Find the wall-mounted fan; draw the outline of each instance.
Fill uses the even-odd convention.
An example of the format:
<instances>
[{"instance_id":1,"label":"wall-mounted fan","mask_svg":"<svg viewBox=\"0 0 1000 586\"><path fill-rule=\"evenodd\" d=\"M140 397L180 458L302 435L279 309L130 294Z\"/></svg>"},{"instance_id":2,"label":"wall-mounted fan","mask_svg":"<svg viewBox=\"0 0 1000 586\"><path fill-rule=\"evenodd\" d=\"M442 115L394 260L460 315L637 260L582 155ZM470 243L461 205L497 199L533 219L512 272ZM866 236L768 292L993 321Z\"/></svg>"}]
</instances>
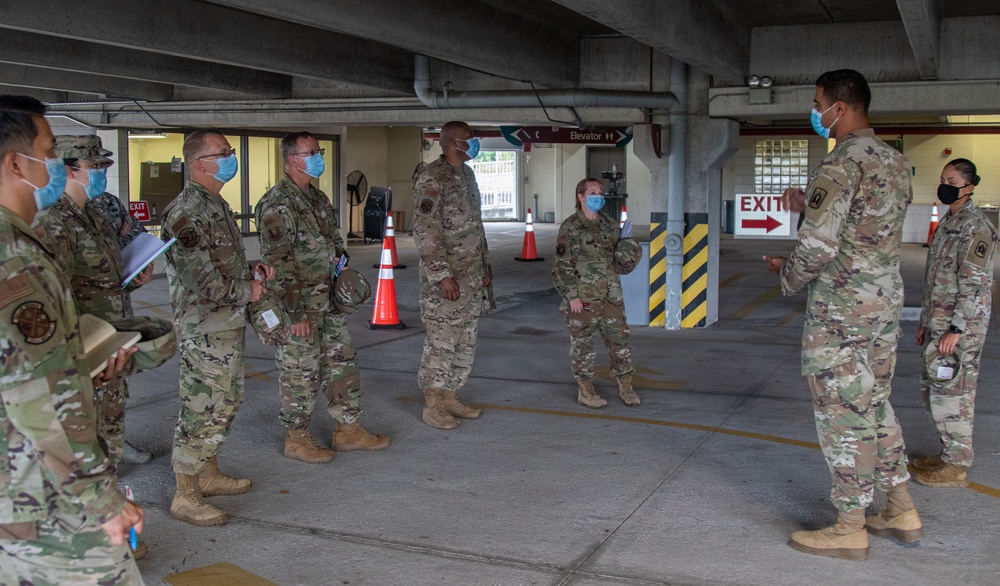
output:
<instances>
[{"instance_id":1,"label":"wall-mounted fan","mask_svg":"<svg viewBox=\"0 0 1000 586\"><path fill-rule=\"evenodd\" d=\"M368 195L368 183L364 174L359 170L354 170L348 174L346 181L348 199L350 208L348 237L360 237L353 233L353 221L354 215L353 211L355 207L361 206L364 202Z\"/></svg>"}]
</instances>

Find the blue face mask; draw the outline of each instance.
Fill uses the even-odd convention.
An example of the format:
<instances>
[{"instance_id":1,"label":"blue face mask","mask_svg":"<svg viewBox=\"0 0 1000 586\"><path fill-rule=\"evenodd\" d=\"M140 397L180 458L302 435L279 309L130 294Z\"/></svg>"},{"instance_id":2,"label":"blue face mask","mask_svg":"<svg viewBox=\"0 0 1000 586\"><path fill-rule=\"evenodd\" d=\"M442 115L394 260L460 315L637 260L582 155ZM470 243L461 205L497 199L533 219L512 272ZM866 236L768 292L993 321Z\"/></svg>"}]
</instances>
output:
<instances>
[{"instance_id":1,"label":"blue face mask","mask_svg":"<svg viewBox=\"0 0 1000 586\"><path fill-rule=\"evenodd\" d=\"M228 157L215 159L215 161L218 167L218 172L211 176L225 184L236 176L238 169L238 161L235 152Z\"/></svg>"},{"instance_id":2,"label":"blue face mask","mask_svg":"<svg viewBox=\"0 0 1000 586\"><path fill-rule=\"evenodd\" d=\"M23 181L34 188L34 196L37 210L41 211L55 204L61 197L65 189L67 179L64 161L60 158L48 158L43 161L22 153L17 153L28 159L42 163L45 165L49 175L49 182L43 187L38 187L22 178Z\"/></svg>"},{"instance_id":3,"label":"blue face mask","mask_svg":"<svg viewBox=\"0 0 1000 586\"><path fill-rule=\"evenodd\" d=\"M586 202L585 207L594 214L598 212L604 207L605 201L603 195L597 194L588 194L586 197Z\"/></svg>"},{"instance_id":4,"label":"blue face mask","mask_svg":"<svg viewBox=\"0 0 1000 586\"><path fill-rule=\"evenodd\" d=\"M304 172L311 177L316 178L320 177L325 170L325 162L322 155L318 153L305 157L299 157L304 161L306 166Z\"/></svg>"},{"instance_id":5,"label":"blue face mask","mask_svg":"<svg viewBox=\"0 0 1000 586\"><path fill-rule=\"evenodd\" d=\"M834 121L829 128L823 126L822 121L822 117L837 103L835 103L821 113L815 108L812 109L810 116L811 125L816 133L825 139L829 139L830 131L839 119L840 117L834 120Z\"/></svg>"},{"instance_id":6,"label":"blue face mask","mask_svg":"<svg viewBox=\"0 0 1000 586\"><path fill-rule=\"evenodd\" d=\"M85 192L90 200L98 198L106 191L107 183L106 168L97 169L97 168L87 169L89 179L89 183L85 185L75 179L72 179L85 187Z\"/></svg>"},{"instance_id":7,"label":"blue face mask","mask_svg":"<svg viewBox=\"0 0 1000 586\"><path fill-rule=\"evenodd\" d=\"M480 151L480 141L478 137L473 137L463 141L468 145L468 149L462 151L471 159L475 159L478 155Z\"/></svg>"}]
</instances>

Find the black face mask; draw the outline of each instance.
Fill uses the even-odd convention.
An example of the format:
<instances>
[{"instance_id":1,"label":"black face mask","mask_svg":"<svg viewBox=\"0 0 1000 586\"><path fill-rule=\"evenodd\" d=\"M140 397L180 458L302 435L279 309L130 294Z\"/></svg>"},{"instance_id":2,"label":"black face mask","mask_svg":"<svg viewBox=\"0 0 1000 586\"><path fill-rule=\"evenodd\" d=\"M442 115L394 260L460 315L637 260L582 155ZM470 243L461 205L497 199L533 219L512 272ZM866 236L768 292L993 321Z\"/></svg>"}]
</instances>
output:
<instances>
[{"instance_id":1,"label":"black face mask","mask_svg":"<svg viewBox=\"0 0 1000 586\"><path fill-rule=\"evenodd\" d=\"M943 183L938 185L937 196L941 203L948 205L952 204L960 198L959 191L969 184L959 187L958 187Z\"/></svg>"}]
</instances>

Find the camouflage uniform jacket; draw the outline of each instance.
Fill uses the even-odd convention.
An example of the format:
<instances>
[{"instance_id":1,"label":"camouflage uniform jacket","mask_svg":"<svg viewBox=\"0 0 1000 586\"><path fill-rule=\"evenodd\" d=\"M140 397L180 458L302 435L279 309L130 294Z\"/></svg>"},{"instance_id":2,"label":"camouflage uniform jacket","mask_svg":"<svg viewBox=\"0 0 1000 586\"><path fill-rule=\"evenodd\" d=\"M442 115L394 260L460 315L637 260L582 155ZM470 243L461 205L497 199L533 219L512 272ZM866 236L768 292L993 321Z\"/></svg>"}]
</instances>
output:
<instances>
[{"instance_id":1,"label":"camouflage uniform jacket","mask_svg":"<svg viewBox=\"0 0 1000 586\"><path fill-rule=\"evenodd\" d=\"M949 210L942 218L932 239L926 265L924 293L920 324L935 332L944 332L953 326L968 334L985 334L991 314L991 293L993 277L993 257L997 241L997 232L990 222L970 199L954 214Z\"/></svg>"},{"instance_id":2,"label":"camouflage uniform jacket","mask_svg":"<svg viewBox=\"0 0 1000 586\"><path fill-rule=\"evenodd\" d=\"M259 233L262 261L275 268L275 279L268 285L281 297L292 323L302 322L307 313L330 312L330 300L332 260L344 253L345 245L336 225L334 209L330 200L324 193L310 184L307 191L302 190L286 175L282 180L268 191L257 204L255 212Z\"/></svg>"},{"instance_id":3,"label":"camouflage uniform jacket","mask_svg":"<svg viewBox=\"0 0 1000 586\"><path fill-rule=\"evenodd\" d=\"M806 192L806 205L797 245L781 269L781 282L784 293L789 296L809 284L809 292L803 336L802 371L805 375L818 374L853 358L852 341L863 341L874 332L898 321L903 303L903 284L899 269L902 228L907 206L912 202L911 167L903 155L874 136L872 129L863 129L846 135L813 171Z\"/></svg>"},{"instance_id":4,"label":"camouflage uniform jacket","mask_svg":"<svg viewBox=\"0 0 1000 586\"><path fill-rule=\"evenodd\" d=\"M0 460L0 539L34 539L37 522L58 514L86 515L102 523L121 512L125 502L109 469L109 462L98 439L93 389L82 347L75 304L66 278L52 260L51 253L21 218L0 206L0 453L5 454Z\"/></svg>"},{"instance_id":5,"label":"camouflage uniform jacket","mask_svg":"<svg viewBox=\"0 0 1000 586\"><path fill-rule=\"evenodd\" d=\"M147 231L140 222L131 217L122 201L116 195L107 192L89 202L88 206L93 206L95 210L99 212L112 228L122 249L126 246L140 234ZM120 233L126 221L129 222L129 230L124 234Z\"/></svg>"},{"instance_id":6,"label":"camouflage uniform jacket","mask_svg":"<svg viewBox=\"0 0 1000 586\"><path fill-rule=\"evenodd\" d=\"M166 251L167 271L174 314L175 327L181 339L245 327L247 320L247 306L251 297L251 274L242 241L242 236L228 203L220 196L215 196L194 181L189 181L184 190L164 209L164 220L161 238L166 241L175 236L178 241Z\"/></svg>"},{"instance_id":7,"label":"camouflage uniform jacket","mask_svg":"<svg viewBox=\"0 0 1000 586\"><path fill-rule=\"evenodd\" d=\"M580 209L561 224L556 245L556 258L552 271L555 287L566 302L578 298L585 303L607 301L617 305L623 304L623 296L620 278L612 267L615 246L619 237L619 224L602 212L595 220L589 220Z\"/></svg>"},{"instance_id":8,"label":"camouflage uniform jacket","mask_svg":"<svg viewBox=\"0 0 1000 586\"><path fill-rule=\"evenodd\" d=\"M419 269L422 294L434 294L442 280L450 277L455 279L463 293L481 291L487 268L490 264L489 253L481 216L481 196L473 170L468 165L452 166L442 156L427 166L414 182L414 200L415 204L414 237L419 256Z\"/></svg>"},{"instance_id":9,"label":"camouflage uniform jacket","mask_svg":"<svg viewBox=\"0 0 1000 586\"><path fill-rule=\"evenodd\" d=\"M115 233L98 211L91 207L90 202L82 208L64 194L57 203L38 214L36 232L55 254L55 260L64 273L69 276L78 312L91 314L105 320L110 320L132 317L132 308L121 285L123 268L120 248Z\"/></svg>"}]
</instances>

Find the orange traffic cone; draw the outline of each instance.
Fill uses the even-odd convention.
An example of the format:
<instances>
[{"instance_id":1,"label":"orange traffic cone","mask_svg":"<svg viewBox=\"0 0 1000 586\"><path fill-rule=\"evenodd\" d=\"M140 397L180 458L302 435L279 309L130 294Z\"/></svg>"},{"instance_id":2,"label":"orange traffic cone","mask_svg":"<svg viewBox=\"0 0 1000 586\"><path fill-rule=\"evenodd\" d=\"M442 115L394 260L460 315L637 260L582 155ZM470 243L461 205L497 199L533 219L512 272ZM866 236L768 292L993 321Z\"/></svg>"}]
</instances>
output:
<instances>
[{"instance_id":1,"label":"orange traffic cone","mask_svg":"<svg viewBox=\"0 0 1000 586\"><path fill-rule=\"evenodd\" d=\"M405 269L406 265L399 264L397 255L394 231L394 224L391 210L387 214L386 226L383 240L383 244L388 241L391 253L392 267L394 269ZM381 268L381 264L374 264L372 268Z\"/></svg>"},{"instance_id":2,"label":"orange traffic cone","mask_svg":"<svg viewBox=\"0 0 1000 586\"><path fill-rule=\"evenodd\" d=\"M933 236L938 226L939 220L937 205L935 202L933 205L931 219L929 225L927 241L924 247L929 247Z\"/></svg>"},{"instance_id":3,"label":"orange traffic cone","mask_svg":"<svg viewBox=\"0 0 1000 586\"><path fill-rule=\"evenodd\" d=\"M532 218L531 209L528 208L526 216L526 224L522 248L522 252L520 257L515 257L515 261L530 262L544 261L544 259L537 256L537 252Z\"/></svg>"},{"instance_id":4,"label":"orange traffic cone","mask_svg":"<svg viewBox=\"0 0 1000 586\"><path fill-rule=\"evenodd\" d=\"M623 204L621 211L620 218L620 229L624 227L625 223L628 218L627 213L626 206Z\"/></svg>"},{"instance_id":5,"label":"orange traffic cone","mask_svg":"<svg viewBox=\"0 0 1000 586\"><path fill-rule=\"evenodd\" d=\"M368 323L369 329L405 329L405 324L399 320L396 301L396 294L393 275L392 256L388 239L384 239L381 257L381 262L372 318Z\"/></svg>"}]
</instances>

